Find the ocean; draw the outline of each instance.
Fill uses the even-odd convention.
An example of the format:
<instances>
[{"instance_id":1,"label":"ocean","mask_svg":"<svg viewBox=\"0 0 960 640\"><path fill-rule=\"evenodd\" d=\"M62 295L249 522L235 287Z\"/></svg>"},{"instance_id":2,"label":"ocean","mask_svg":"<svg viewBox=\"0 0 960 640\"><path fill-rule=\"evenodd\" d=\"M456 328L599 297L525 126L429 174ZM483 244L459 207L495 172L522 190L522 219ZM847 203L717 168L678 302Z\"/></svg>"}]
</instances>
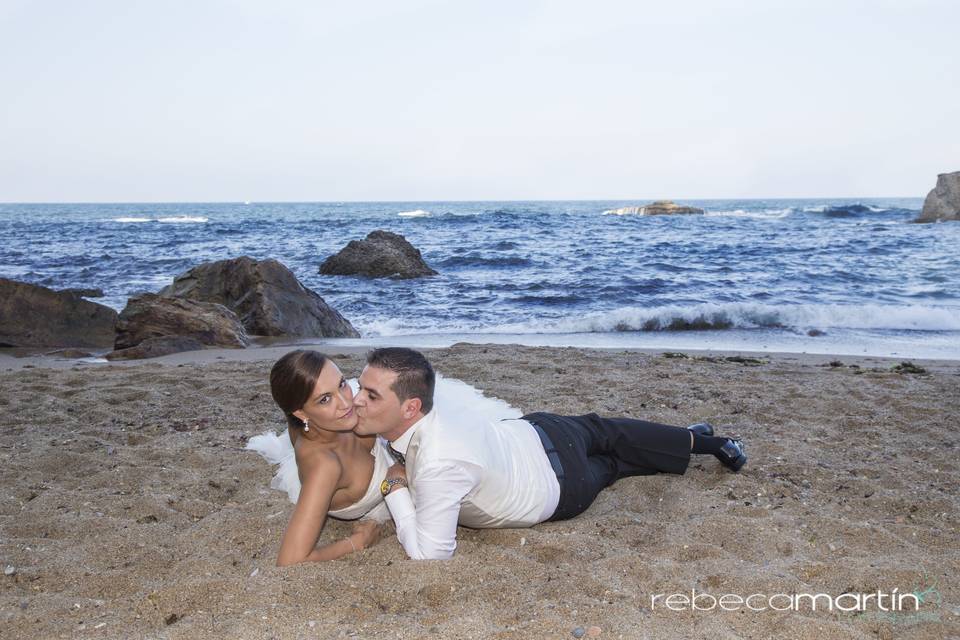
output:
<instances>
[{"instance_id":1,"label":"ocean","mask_svg":"<svg viewBox=\"0 0 960 640\"><path fill-rule=\"evenodd\" d=\"M614 209L650 201L596 201L85 204L0 204L0 276L56 288L99 287L106 296L95 300L121 311L130 295L165 287L176 275L200 263L245 255L279 260L355 325L363 339L330 341L339 344L442 346L462 341L578 346L776 351L960 359L960 223L911 224L922 206L922 198L877 199L680 200L706 210L706 216L613 215ZM441 275L416 281L319 275L319 264L353 239L360 239L376 228L403 234Z\"/></svg>"}]
</instances>

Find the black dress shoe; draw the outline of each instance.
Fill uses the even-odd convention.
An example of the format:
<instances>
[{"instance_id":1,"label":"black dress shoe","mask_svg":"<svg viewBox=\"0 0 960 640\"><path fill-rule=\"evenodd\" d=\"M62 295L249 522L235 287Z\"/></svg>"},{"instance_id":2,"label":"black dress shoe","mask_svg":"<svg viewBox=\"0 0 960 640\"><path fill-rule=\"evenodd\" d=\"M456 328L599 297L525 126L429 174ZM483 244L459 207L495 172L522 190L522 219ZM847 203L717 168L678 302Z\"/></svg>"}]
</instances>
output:
<instances>
[{"instance_id":1,"label":"black dress shoe","mask_svg":"<svg viewBox=\"0 0 960 640\"><path fill-rule=\"evenodd\" d=\"M744 444L741 440L728 439L726 443L722 446L720 452L716 456L723 464L735 472L739 471L747 461Z\"/></svg>"},{"instance_id":2,"label":"black dress shoe","mask_svg":"<svg viewBox=\"0 0 960 640\"><path fill-rule=\"evenodd\" d=\"M712 425L708 423L704 422L691 425L687 427L688 430L703 436L714 436L714 429Z\"/></svg>"}]
</instances>

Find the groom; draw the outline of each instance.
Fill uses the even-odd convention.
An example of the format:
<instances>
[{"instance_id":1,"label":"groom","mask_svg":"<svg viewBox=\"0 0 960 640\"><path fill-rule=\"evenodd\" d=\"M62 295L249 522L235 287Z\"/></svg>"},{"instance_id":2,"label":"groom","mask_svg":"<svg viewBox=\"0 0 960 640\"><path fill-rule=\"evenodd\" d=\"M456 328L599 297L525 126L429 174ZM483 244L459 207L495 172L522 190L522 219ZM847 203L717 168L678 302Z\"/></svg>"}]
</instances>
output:
<instances>
[{"instance_id":1,"label":"groom","mask_svg":"<svg viewBox=\"0 0 960 640\"><path fill-rule=\"evenodd\" d=\"M475 528L527 527L545 521L572 518L587 509L600 491L620 478L662 472L684 474L692 453L711 453L735 472L747 461L741 441L713 436L713 427L703 422L687 429L626 418L602 418L594 414L574 417L535 412L519 419L485 423L480 427L463 427L456 415L439 415L433 408L435 373L423 354L407 348L382 348L371 351L359 380L360 390L354 400L359 422L354 431L360 435L380 434L396 461L380 487L396 524L398 539L412 559L447 559L455 553L457 524Z\"/></svg>"}]
</instances>

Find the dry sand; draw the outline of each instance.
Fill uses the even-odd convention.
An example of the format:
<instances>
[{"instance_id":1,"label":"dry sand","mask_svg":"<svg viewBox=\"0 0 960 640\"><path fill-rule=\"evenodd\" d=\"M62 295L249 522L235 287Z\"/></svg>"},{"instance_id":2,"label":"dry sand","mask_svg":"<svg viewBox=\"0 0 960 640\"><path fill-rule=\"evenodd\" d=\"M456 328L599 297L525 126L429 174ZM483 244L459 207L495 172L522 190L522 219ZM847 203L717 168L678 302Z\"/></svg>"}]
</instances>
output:
<instances>
[{"instance_id":1,"label":"dry sand","mask_svg":"<svg viewBox=\"0 0 960 640\"><path fill-rule=\"evenodd\" d=\"M246 438L282 423L268 393L269 361L204 361L19 368L0 373L0 564L0 638L327 638L331 637L570 638L577 627L600 626L602 638L943 638L960 636L960 558L957 426L960 422L960 365L952 362L927 363L929 374L891 373L893 361L840 358L845 366L827 366L827 359L779 355L758 366L637 352L503 346L458 345L429 353L437 368L529 411L620 414L682 425L706 419L746 440L751 461L739 475L727 472L711 457L696 457L686 475L627 478L604 492L587 512L574 520L521 530L460 531L458 552L452 561L411 562L389 530L377 546L339 561L286 568L273 566L281 533L292 507L285 495L267 488L273 470L257 455L243 450ZM650 605L652 593L752 594L911 591L932 588L920 612L860 615L835 611L674 611ZM362 357L355 351L335 357L346 373L358 373ZM347 535L350 525L331 520L321 542Z\"/></svg>"}]
</instances>

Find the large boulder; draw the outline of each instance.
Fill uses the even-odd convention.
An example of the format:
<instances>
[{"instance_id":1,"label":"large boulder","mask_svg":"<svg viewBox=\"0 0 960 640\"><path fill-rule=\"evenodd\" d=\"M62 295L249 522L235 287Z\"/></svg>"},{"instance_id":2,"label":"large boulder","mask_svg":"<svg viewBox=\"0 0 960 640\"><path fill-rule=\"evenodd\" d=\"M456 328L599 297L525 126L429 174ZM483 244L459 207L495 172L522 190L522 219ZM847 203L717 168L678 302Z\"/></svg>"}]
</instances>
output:
<instances>
[{"instance_id":1,"label":"large boulder","mask_svg":"<svg viewBox=\"0 0 960 640\"><path fill-rule=\"evenodd\" d=\"M419 250L414 247L401 235L381 230L374 230L363 240L351 240L341 251L325 260L320 267L319 272L325 275L357 275L373 278L390 277L406 279L437 275L424 261Z\"/></svg>"},{"instance_id":2,"label":"large boulder","mask_svg":"<svg viewBox=\"0 0 960 640\"><path fill-rule=\"evenodd\" d=\"M114 349L121 350L136 346L150 339L174 336L192 338L204 345L211 346L243 348L249 345L249 339L237 316L222 305L183 299L166 297L147 293L129 299L125 309L120 313Z\"/></svg>"},{"instance_id":3,"label":"large boulder","mask_svg":"<svg viewBox=\"0 0 960 640\"><path fill-rule=\"evenodd\" d=\"M339 313L327 304L321 296L302 285L290 270L279 262L271 259L260 261L244 256L239 258L202 264L176 277L173 283L160 291L160 295L220 304L236 313L248 334L264 336L326 337L361 337L356 329Z\"/></svg>"},{"instance_id":4,"label":"large boulder","mask_svg":"<svg viewBox=\"0 0 960 640\"><path fill-rule=\"evenodd\" d=\"M701 215L705 213L703 209L688 206L678 205L668 200L660 200L647 205L620 208L609 211L605 213L616 215L684 215L697 214Z\"/></svg>"},{"instance_id":5,"label":"large boulder","mask_svg":"<svg viewBox=\"0 0 960 640\"><path fill-rule=\"evenodd\" d=\"M929 192L925 200L921 214L914 222L955 221L960 220L960 171L951 173L939 174L935 188Z\"/></svg>"},{"instance_id":6,"label":"large boulder","mask_svg":"<svg viewBox=\"0 0 960 640\"><path fill-rule=\"evenodd\" d=\"M58 292L46 287L0 278L0 346L27 347L64 347L109 348L113 343L118 316L116 311L106 306L85 300L80 296L70 292Z\"/></svg>"}]
</instances>

